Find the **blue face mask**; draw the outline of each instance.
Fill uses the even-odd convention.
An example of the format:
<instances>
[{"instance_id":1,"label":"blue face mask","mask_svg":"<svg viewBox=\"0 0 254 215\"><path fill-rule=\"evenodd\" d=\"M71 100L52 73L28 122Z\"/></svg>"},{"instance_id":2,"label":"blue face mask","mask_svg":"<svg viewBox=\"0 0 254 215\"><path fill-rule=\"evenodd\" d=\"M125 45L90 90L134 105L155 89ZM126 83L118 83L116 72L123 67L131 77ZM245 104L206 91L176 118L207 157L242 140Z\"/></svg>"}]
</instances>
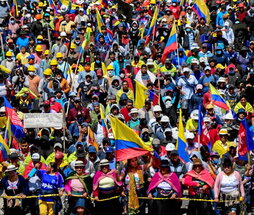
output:
<instances>
[{"instance_id":1,"label":"blue face mask","mask_svg":"<svg viewBox=\"0 0 254 215\"><path fill-rule=\"evenodd\" d=\"M189 29L186 29L186 32L191 32L191 29L187 28Z\"/></svg>"},{"instance_id":2,"label":"blue face mask","mask_svg":"<svg viewBox=\"0 0 254 215\"><path fill-rule=\"evenodd\" d=\"M223 51L215 51L217 52L215 53L220 55L222 52Z\"/></svg>"},{"instance_id":3,"label":"blue face mask","mask_svg":"<svg viewBox=\"0 0 254 215\"><path fill-rule=\"evenodd\" d=\"M218 164L219 160L220 159L215 159L217 160L212 160L212 163L216 165Z\"/></svg>"},{"instance_id":4,"label":"blue face mask","mask_svg":"<svg viewBox=\"0 0 254 215\"><path fill-rule=\"evenodd\" d=\"M98 64L100 63L100 60L98 60L94 61Z\"/></svg>"},{"instance_id":5,"label":"blue face mask","mask_svg":"<svg viewBox=\"0 0 254 215\"><path fill-rule=\"evenodd\" d=\"M229 73L230 75L234 75L235 73L235 71L234 70L230 70Z\"/></svg>"}]
</instances>

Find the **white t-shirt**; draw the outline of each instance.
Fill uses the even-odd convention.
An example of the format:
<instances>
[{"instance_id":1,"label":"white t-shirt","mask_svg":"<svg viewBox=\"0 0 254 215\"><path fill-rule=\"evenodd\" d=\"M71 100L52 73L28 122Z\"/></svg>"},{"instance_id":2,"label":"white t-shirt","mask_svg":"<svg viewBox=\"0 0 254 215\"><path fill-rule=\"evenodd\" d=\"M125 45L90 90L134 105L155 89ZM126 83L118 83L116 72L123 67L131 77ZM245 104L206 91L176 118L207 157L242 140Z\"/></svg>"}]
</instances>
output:
<instances>
[{"instance_id":1,"label":"white t-shirt","mask_svg":"<svg viewBox=\"0 0 254 215\"><path fill-rule=\"evenodd\" d=\"M239 182L235 176L236 175L232 174L228 176L227 175L223 175L222 179L221 184L220 190L225 193L229 193L233 191L237 191L238 190Z\"/></svg>"}]
</instances>

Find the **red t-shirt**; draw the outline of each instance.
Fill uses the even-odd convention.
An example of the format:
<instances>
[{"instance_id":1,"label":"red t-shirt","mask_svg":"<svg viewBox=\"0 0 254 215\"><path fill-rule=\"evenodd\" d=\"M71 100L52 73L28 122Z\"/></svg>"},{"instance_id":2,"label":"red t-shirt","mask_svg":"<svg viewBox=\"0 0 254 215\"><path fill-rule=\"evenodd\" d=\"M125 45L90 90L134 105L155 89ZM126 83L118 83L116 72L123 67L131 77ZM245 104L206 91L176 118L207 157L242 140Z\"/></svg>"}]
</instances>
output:
<instances>
[{"instance_id":1,"label":"red t-shirt","mask_svg":"<svg viewBox=\"0 0 254 215\"><path fill-rule=\"evenodd\" d=\"M60 103L56 102L53 104L51 104L50 109L56 111L58 114L62 109L62 107Z\"/></svg>"}]
</instances>

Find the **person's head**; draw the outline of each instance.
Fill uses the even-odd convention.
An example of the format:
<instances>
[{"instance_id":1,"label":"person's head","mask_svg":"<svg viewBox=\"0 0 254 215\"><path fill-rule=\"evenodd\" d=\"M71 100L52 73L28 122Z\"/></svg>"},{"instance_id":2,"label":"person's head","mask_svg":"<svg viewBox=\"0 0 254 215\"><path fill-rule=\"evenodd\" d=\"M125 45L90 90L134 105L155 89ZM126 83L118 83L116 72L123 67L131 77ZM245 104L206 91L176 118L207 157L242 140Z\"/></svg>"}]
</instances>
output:
<instances>
[{"instance_id":1,"label":"person's head","mask_svg":"<svg viewBox=\"0 0 254 215\"><path fill-rule=\"evenodd\" d=\"M114 151L112 147L110 146L106 147L105 146L105 150L106 158L107 160L112 161L114 157Z\"/></svg>"},{"instance_id":2,"label":"person's head","mask_svg":"<svg viewBox=\"0 0 254 215\"><path fill-rule=\"evenodd\" d=\"M100 164L100 170L105 174L109 172L110 170L109 165L109 161L107 159L103 159L101 160L99 166Z\"/></svg>"},{"instance_id":3,"label":"person's head","mask_svg":"<svg viewBox=\"0 0 254 215\"><path fill-rule=\"evenodd\" d=\"M59 167L60 165L63 161L64 157L64 155L61 151L57 151L55 154L55 162Z\"/></svg>"},{"instance_id":4,"label":"person's head","mask_svg":"<svg viewBox=\"0 0 254 215\"><path fill-rule=\"evenodd\" d=\"M7 178L11 179L17 176L18 172L17 174L17 170L18 168L17 167L13 165L9 165L5 171L5 174L9 177Z\"/></svg>"},{"instance_id":5,"label":"person's head","mask_svg":"<svg viewBox=\"0 0 254 215\"><path fill-rule=\"evenodd\" d=\"M179 160L179 155L177 150L173 150L172 152L171 150L170 156L170 160L174 163L178 162Z\"/></svg>"},{"instance_id":6,"label":"person's head","mask_svg":"<svg viewBox=\"0 0 254 215\"><path fill-rule=\"evenodd\" d=\"M187 144L191 146L195 145L194 144L194 141L195 137L193 133L189 132L186 134L186 136Z\"/></svg>"},{"instance_id":7,"label":"person's head","mask_svg":"<svg viewBox=\"0 0 254 215\"><path fill-rule=\"evenodd\" d=\"M77 175L82 175L84 173L85 167L84 162L79 160L77 161L75 161L74 167L75 169L75 173L76 171Z\"/></svg>"},{"instance_id":8,"label":"person's head","mask_svg":"<svg viewBox=\"0 0 254 215\"><path fill-rule=\"evenodd\" d=\"M241 120L243 120L247 115L246 111L244 110L246 109L240 108L237 113L238 118Z\"/></svg>"},{"instance_id":9,"label":"person's head","mask_svg":"<svg viewBox=\"0 0 254 215\"><path fill-rule=\"evenodd\" d=\"M156 118L162 117L161 116L162 110L160 106L159 105L155 105L153 108L153 113L155 117Z\"/></svg>"},{"instance_id":10,"label":"person's head","mask_svg":"<svg viewBox=\"0 0 254 215\"><path fill-rule=\"evenodd\" d=\"M20 148L23 153L25 153L29 152L29 145L26 138L21 138L20 141Z\"/></svg>"},{"instance_id":11,"label":"person's head","mask_svg":"<svg viewBox=\"0 0 254 215\"><path fill-rule=\"evenodd\" d=\"M233 164L231 160L229 159L231 158L225 158L222 165L224 173L227 175L230 175L233 171Z\"/></svg>"},{"instance_id":12,"label":"person's head","mask_svg":"<svg viewBox=\"0 0 254 215\"><path fill-rule=\"evenodd\" d=\"M93 146L89 146L87 152L88 150L88 156L90 160L91 161L95 161L97 157L97 152L95 147Z\"/></svg>"},{"instance_id":13,"label":"person's head","mask_svg":"<svg viewBox=\"0 0 254 215\"><path fill-rule=\"evenodd\" d=\"M127 81L123 81L122 83L122 87L124 91L127 91L129 89L129 85Z\"/></svg>"},{"instance_id":14,"label":"person's head","mask_svg":"<svg viewBox=\"0 0 254 215\"><path fill-rule=\"evenodd\" d=\"M81 99L79 97L75 97L74 100L74 105L76 109L80 108L81 106Z\"/></svg>"},{"instance_id":15,"label":"person's head","mask_svg":"<svg viewBox=\"0 0 254 215\"><path fill-rule=\"evenodd\" d=\"M170 173L169 161L167 160L161 160L160 169L161 174L164 175Z\"/></svg>"},{"instance_id":16,"label":"person's head","mask_svg":"<svg viewBox=\"0 0 254 215\"><path fill-rule=\"evenodd\" d=\"M58 163L52 162L51 161L47 167L47 169L46 169L48 173L53 173L57 172L58 169L57 164Z\"/></svg>"},{"instance_id":17,"label":"person's head","mask_svg":"<svg viewBox=\"0 0 254 215\"><path fill-rule=\"evenodd\" d=\"M61 142L60 141L56 141L54 145L54 149L55 153L59 152L63 152L63 147Z\"/></svg>"},{"instance_id":18,"label":"person's head","mask_svg":"<svg viewBox=\"0 0 254 215\"><path fill-rule=\"evenodd\" d=\"M133 108L133 101L129 99L127 101L126 107L129 111L130 110Z\"/></svg>"},{"instance_id":19,"label":"person's head","mask_svg":"<svg viewBox=\"0 0 254 215\"><path fill-rule=\"evenodd\" d=\"M186 67L186 68L183 69L183 75L187 78L191 77L190 76L190 69Z\"/></svg>"},{"instance_id":20,"label":"person's head","mask_svg":"<svg viewBox=\"0 0 254 215\"><path fill-rule=\"evenodd\" d=\"M192 168L195 172L199 174L203 169L203 165L201 160L199 159L195 159L193 162L193 167Z\"/></svg>"},{"instance_id":21,"label":"person's head","mask_svg":"<svg viewBox=\"0 0 254 215\"><path fill-rule=\"evenodd\" d=\"M245 96L241 96L240 101L241 104L245 107L245 106L247 102L247 100Z\"/></svg>"},{"instance_id":22,"label":"person's head","mask_svg":"<svg viewBox=\"0 0 254 215\"><path fill-rule=\"evenodd\" d=\"M129 159L128 158L127 165L130 169L131 168L137 168L138 166L138 161L137 157Z\"/></svg>"},{"instance_id":23,"label":"person's head","mask_svg":"<svg viewBox=\"0 0 254 215\"><path fill-rule=\"evenodd\" d=\"M228 133L227 129L222 129L219 131L219 135L221 142L225 143L228 139Z\"/></svg>"},{"instance_id":24,"label":"person's head","mask_svg":"<svg viewBox=\"0 0 254 215\"><path fill-rule=\"evenodd\" d=\"M39 153L35 152L37 153L33 153L31 157L33 163L35 166L35 164L40 162L40 158L41 158Z\"/></svg>"},{"instance_id":25,"label":"person's head","mask_svg":"<svg viewBox=\"0 0 254 215\"><path fill-rule=\"evenodd\" d=\"M214 111L214 107L213 104L208 104L206 107L207 112L209 115L213 115Z\"/></svg>"},{"instance_id":26,"label":"person's head","mask_svg":"<svg viewBox=\"0 0 254 215\"><path fill-rule=\"evenodd\" d=\"M150 99L146 99L145 102L145 108L146 110L150 110L152 105L151 102L151 100Z\"/></svg>"},{"instance_id":27,"label":"person's head","mask_svg":"<svg viewBox=\"0 0 254 215\"><path fill-rule=\"evenodd\" d=\"M141 67L141 72L142 74L146 74L147 72L147 68L146 64L143 64Z\"/></svg>"}]
</instances>

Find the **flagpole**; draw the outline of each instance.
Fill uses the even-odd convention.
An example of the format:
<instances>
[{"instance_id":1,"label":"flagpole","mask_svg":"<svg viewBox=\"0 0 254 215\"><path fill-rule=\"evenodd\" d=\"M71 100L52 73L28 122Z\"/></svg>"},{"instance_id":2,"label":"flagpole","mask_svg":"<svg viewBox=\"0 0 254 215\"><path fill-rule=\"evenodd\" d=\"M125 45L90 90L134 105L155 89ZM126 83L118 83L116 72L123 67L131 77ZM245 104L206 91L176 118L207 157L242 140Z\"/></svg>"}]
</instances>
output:
<instances>
[{"instance_id":1,"label":"flagpole","mask_svg":"<svg viewBox=\"0 0 254 215\"><path fill-rule=\"evenodd\" d=\"M198 137L198 150L200 153L200 139L201 139L199 134Z\"/></svg>"}]
</instances>

